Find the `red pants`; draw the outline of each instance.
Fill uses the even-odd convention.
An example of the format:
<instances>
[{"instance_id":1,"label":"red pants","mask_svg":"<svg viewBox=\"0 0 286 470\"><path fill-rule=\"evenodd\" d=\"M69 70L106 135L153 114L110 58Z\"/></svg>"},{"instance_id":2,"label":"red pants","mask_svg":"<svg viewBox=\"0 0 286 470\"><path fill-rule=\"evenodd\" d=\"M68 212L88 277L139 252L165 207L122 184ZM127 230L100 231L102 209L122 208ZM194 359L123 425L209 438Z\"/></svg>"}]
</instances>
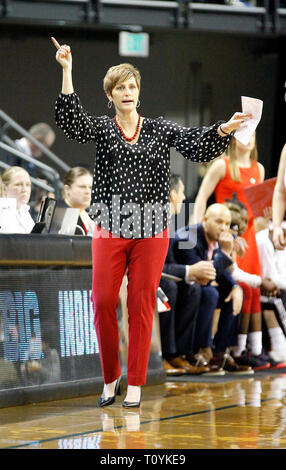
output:
<instances>
[{"instance_id":1,"label":"red pants","mask_svg":"<svg viewBox=\"0 0 286 470\"><path fill-rule=\"evenodd\" d=\"M261 311L260 293L260 289L258 288L254 288L245 283L239 281L239 285L242 287L244 296L242 308L242 313L247 314L251 314L260 313Z\"/></svg>"},{"instance_id":2,"label":"red pants","mask_svg":"<svg viewBox=\"0 0 286 470\"><path fill-rule=\"evenodd\" d=\"M116 309L119 301L119 292L124 274L128 267L128 298L127 302L129 328L128 373L127 380L129 385L143 385L146 381L153 323L153 316L156 300L156 291L158 287L169 244L168 229L155 237L142 239L128 239L112 236L107 237L107 232L96 226L92 244L93 275L92 292L92 299L95 318L95 326L100 352L100 358L105 383L111 383L120 376L121 372L119 357L119 339ZM101 231L102 237L98 236Z\"/></svg>"}]
</instances>

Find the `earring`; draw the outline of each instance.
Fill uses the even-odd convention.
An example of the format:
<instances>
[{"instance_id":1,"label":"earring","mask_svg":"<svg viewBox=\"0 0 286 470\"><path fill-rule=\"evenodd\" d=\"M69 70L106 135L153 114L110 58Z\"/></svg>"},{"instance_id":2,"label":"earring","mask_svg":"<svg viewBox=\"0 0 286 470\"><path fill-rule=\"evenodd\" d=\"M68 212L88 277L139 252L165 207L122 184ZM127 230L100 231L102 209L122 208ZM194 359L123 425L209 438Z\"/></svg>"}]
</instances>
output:
<instances>
[{"instance_id":1,"label":"earring","mask_svg":"<svg viewBox=\"0 0 286 470\"><path fill-rule=\"evenodd\" d=\"M107 105L107 106L110 110L112 107L112 101L109 101Z\"/></svg>"},{"instance_id":2,"label":"earring","mask_svg":"<svg viewBox=\"0 0 286 470\"><path fill-rule=\"evenodd\" d=\"M137 102L136 108L139 108L141 104L139 98Z\"/></svg>"}]
</instances>

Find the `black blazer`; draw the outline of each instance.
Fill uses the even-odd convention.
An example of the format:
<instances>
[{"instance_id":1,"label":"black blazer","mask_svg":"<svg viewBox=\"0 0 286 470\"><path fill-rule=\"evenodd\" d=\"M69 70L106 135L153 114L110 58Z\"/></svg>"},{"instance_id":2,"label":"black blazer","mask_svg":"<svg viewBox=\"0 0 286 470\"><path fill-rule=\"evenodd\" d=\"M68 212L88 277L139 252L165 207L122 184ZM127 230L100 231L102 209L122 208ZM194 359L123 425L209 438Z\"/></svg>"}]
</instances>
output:
<instances>
[{"instance_id":1,"label":"black blazer","mask_svg":"<svg viewBox=\"0 0 286 470\"><path fill-rule=\"evenodd\" d=\"M169 245L168 250L163 269L163 273L175 276L180 278L183 279L185 278L185 266L182 264L178 263L178 262L175 258L175 239L170 237L169 241ZM173 215L171 218L171 222L170 227L174 226L175 220Z\"/></svg>"},{"instance_id":2,"label":"black blazer","mask_svg":"<svg viewBox=\"0 0 286 470\"><path fill-rule=\"evenodd\" d=\"M193 225L184 227L178 230L175 235L173 251L174 252L174 256L177 262L184 265L191 265L203 260L208 260L208 245L204 233L202 224ZM227 287L232 288L236 283L232 277L228 268L232 263L232 259L222 252L220 246L218 249L214 250L212 259L217 275L216 280L218 284L225 283Z\"/></svg>"}]
</instances>

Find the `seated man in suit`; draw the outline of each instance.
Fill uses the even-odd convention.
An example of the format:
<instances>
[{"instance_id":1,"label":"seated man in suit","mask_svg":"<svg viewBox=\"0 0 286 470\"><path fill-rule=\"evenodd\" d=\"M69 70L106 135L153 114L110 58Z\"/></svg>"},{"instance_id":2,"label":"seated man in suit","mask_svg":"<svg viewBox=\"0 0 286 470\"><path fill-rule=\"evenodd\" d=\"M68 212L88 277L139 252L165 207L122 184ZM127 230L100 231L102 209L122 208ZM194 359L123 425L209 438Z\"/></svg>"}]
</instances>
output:
<instances>
[{"instance_id":1,"label":"seated man in suit","mask_svg":"<svg viewBox=\"0 0 286 470\"><path fill-rule=\"evenodd\" d=\"M175 216L180 213L185 196L184 193L184 185L179 175L171 175L170 192L170 201L171 225L169 247L163 270L163 273L180 278L180 283L170 279L161 278L160 285L167 297L171 310L159 313L163 366L167 375L198 374L209 371L205 361L201 362L200 365L191 365L184 356L192 354L193 350L194 335L201 294L201 287L193 281L198 278L211 280L215 279L215 270L211 261L201 261L190 266L177 263L174 257L174 238L172 238L172 229L175 224Z\"/></svg>"},{"instance_id":2,"label":"seated man in suit","mask_svg":"<svg viewBox=\"0 0 286 470\"><path fill-rule=\"evenodd\" d=\"M55 140L56 135L52 128L47 123L41 122L33 125L28 131L31 135L31 136L48 149L52 146ZM26 161L15 155L7 152L3 153L1 156L1 160L8 164L12 166L19 166L24 168L28 172L30 176L34 177L38 177L39 169L31 162ZM42 156L42 151L26 137L24 137L15 140L14 145L15 149L20 151L25 154L29 157L36 159L40 159ZM42 169L40 173L43 173Z\"/></svg>"},{"instance_id":3,"label":"seated man in suit","mask_svg":"<svg viewBox=\"0 0 286 470\"><path fill-rule=\"evenodd\" d=\"M206 211L202 224L187 226L177 231L175 241L175 257L178 263L192 265L202 261L212 261L216 274L216 279L215 283L207 278L204 282L196 281L201 283L201 297L196 326L194 350L202 354L209 364L229 372L246 373L254 373L250 367L238 365L228 353L228 349L236 344L237 339L239 314L241 309L243 297L242 290L233 279L228 268L232 265L233 237L230 232L231 214L228 208L222 204L212 204ZM215 309L220 309L220 315L217 332L212 340L212 323Z\"/></svg>"}]
</instances>

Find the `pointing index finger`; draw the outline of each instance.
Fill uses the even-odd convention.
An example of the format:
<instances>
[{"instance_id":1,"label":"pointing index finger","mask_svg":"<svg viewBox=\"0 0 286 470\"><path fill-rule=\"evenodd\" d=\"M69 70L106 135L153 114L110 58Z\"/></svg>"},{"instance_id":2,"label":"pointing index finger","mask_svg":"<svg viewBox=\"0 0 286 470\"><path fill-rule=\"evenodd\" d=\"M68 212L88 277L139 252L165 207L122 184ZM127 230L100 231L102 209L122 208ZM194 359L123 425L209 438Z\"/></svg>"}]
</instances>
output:
<instances>
[{"instance_id":1,"label":"pointing index finger","mask_svg":"<svg viewBox=\"0 0 286 470\"><path fill-rule=\"evenodd\" d=\"M51 37L51 39L53 43L57 49L60 49L60 45L54 37Z\"/></svg>"}]
</instances>

